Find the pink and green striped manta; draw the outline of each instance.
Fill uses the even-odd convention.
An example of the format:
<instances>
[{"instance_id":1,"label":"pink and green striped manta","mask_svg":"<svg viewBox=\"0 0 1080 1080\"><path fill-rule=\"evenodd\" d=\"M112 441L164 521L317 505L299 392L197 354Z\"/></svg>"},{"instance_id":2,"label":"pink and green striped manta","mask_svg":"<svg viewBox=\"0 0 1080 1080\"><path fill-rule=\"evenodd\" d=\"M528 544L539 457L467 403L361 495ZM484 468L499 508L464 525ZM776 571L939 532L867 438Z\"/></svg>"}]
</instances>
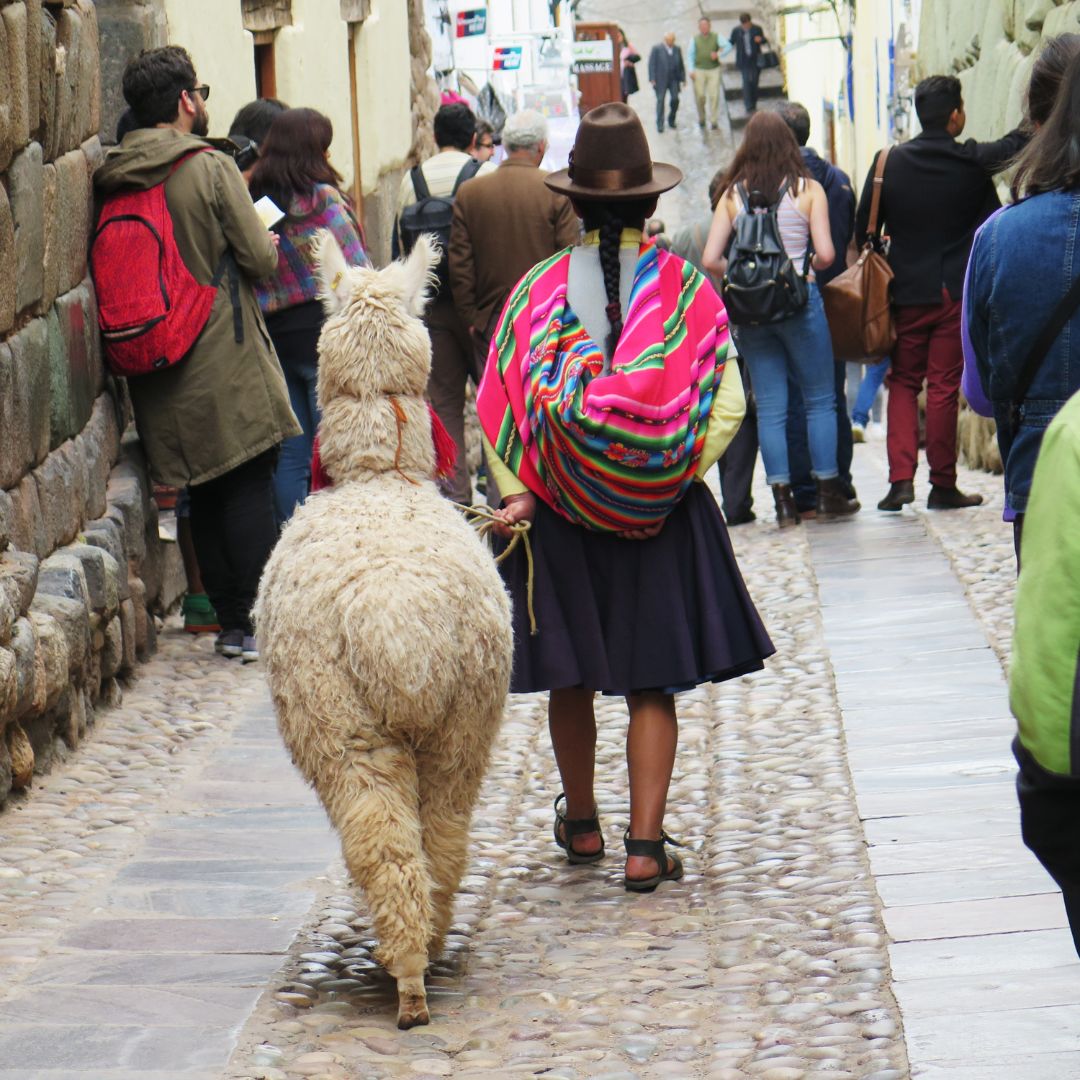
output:
<instances>
[{"instance_id":1,"label":"pink and green striped manta","mask_svg":"<svg viewBox=\"0 0 1080 1080\"><path fill-rule=\"evenodd\" d=\"M621 337L606 373L603 352L585 331L567 301L570 248L535 266L509 296L493 339L477 402L481 427L501 459L525 486L570 521L598 531L622 531L657 524L676 506L692 482L704 444L710 411L722 374L728 347L727 317L722 303L706 277L685 261L646 242L641 247Z\"/></svg>"}]
</instances>

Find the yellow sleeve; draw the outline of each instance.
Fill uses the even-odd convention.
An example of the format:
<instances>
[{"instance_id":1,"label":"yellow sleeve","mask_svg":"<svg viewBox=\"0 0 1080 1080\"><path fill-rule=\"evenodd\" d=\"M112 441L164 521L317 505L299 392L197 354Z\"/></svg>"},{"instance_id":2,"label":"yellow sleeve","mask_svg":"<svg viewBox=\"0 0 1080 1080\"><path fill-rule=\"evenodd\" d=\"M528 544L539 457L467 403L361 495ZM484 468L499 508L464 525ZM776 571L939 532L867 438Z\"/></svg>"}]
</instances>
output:
<instances>
[{"instance_id":1,"label":"yellow sleeve","mask_svg":"<svg viewBox=\"0 0 1080 1080\"><path fill-rule=\"evenodd\" d=\"M482 443L486 459L489 476L494 482L502 499L514 495L526 493L528 489L503 462L486 436L482 432Z\"/></svg>"},{"instance_id":2,"label":"yellow sleeve","mask_svg":"<svg viewBox=\"0 0 1080 1080\"><path fill-rule=\"evenodd\" d=\"M703 479L708 471L722 456L741 426L746 410L746 403L742 380L734 349L729 347L720 385L717 390L709 418L704 448L695 474L696 478Z\"/></svg>"}]
</instances>

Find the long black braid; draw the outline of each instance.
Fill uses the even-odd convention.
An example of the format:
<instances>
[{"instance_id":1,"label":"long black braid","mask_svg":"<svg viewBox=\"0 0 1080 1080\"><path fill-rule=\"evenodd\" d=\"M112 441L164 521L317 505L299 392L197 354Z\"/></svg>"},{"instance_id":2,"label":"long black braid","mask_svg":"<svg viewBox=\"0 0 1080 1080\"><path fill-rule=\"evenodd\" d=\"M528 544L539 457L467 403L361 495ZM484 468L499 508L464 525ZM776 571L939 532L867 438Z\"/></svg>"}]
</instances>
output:
<instances>
[{"instance_id":1,"label":"long black braid","mask_svg":"<svg viewBox=\"0 0 1080 1080\"><path fill-rule=\"evenodd\" d=\"M621 272L620 248L621 234L624 229L643 229L646 217L653 211L655 200L646 200L601 202L582 204L583 220L586 231L599 230L599 256L607 301L606 310L610 331L605 342L605 351L608 357L612 356L623 330L623 315L620 296Z\"/></svg>"}]
</instances>

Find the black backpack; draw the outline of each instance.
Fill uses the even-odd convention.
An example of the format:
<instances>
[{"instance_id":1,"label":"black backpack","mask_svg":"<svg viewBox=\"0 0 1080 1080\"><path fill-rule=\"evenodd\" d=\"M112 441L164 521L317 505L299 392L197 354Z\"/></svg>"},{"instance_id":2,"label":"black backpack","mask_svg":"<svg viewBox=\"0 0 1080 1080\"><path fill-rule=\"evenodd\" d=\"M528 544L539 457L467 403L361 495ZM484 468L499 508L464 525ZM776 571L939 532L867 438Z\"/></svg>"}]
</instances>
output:
<instances>
[{"instance_id":1,"label":"black backpack","mask_svg":"<svg viewBox=\"0 0 1080 1080\"><path fill-rule=\"evenodd\" d=\"M435 271L438 283L433 292L434 297L448 287L449 277L448 251L453 214L454 199L462 183L476 175L482 163L472 159L461 168L450 196L432 197L420 166L415 166L410 173L417 201L403 210L400 216L399 227L402 254L407 255L412 251L421 234L429 234L437 241L441 250L441 259Z\"/></svg>"},{"instance_id":2,"label":"black backpack","mask_svg":"<svg viewBox=\"0 0 1080 1080\"><path fill-rule=\"evenodd\" d=\"M736 218L733 235L728 251L728 263L721 290L729 320L735 325L762 325L776 323L794 316L807 305L809 294L807 278L812 251L809 241L802 273L798 271L785 251L778 222L778 208L790 185L785 180L775 202L764 209L752 207L750 196L742 184L735 186L745 211Z\"/></svg>"}]
</instances>

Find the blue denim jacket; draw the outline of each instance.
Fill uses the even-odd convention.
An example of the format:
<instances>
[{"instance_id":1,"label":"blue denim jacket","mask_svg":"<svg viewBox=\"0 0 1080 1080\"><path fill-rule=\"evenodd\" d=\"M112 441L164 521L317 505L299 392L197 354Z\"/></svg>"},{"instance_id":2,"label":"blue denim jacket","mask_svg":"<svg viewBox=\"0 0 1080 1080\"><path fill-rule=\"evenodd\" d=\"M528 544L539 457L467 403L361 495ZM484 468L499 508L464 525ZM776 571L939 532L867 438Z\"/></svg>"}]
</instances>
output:
<instances>
[{"instance_id":1,"label":"blue denim jacket","mask_svg":"<svg viewBox=\"0 0 1080 1080\"><path fill-rule=\"evenodd\" d=\"M1074 315L1046 355L1023 403L1019 430L1013 438L1009 427L1012 396L1029 349L1080 271L1080 191L1055 191L1030 197L998 214L979 234L971 252L967 301L968 325L982 383L992 403L1005 470L1006 504L1020 514L1026 510L1035 464L1045 429L1073 393L1080 389L1080 312Z\"/></svg>"}]
</instances>

